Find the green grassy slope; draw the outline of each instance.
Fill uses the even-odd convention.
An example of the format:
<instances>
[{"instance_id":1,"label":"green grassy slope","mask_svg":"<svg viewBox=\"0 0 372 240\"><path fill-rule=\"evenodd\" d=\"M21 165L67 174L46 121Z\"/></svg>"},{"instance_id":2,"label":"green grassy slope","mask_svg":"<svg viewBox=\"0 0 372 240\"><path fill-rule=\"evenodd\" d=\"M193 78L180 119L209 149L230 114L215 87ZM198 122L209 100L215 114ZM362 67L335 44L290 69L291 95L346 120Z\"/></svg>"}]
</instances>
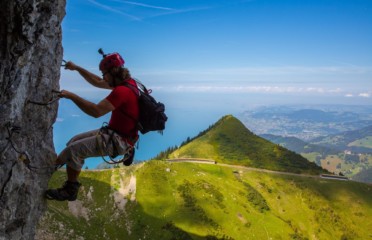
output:
<instances>
[{"instance_id":1,"label":"green grassy slope","mask_svg":"<svg viewBox=\"0 0 372 240\"><path fill-rule=\"evenodd\" d=\"M260 136L274 143L279 144L284 147L292 151L299 153L311 153L315 152L324 154L325 155L337 154L341 152L340 151L322 146L309 143L295 137L286 137L269 134L264 134Z\"/></svg>"},{"instance_id":2,"label":"green grassy slope","mask_svg":"<svg viewBox=\"0 0 372 240\"><path fill-rule=\"evenodd\" d=\"M166 157L171 158L211 158L221 163L234 164L280 171L286 171L291 172L317 174L323 171L320 167L301 156L278 145L270 142L250 132L239 120L232 116L228 115L220 119L217 123L204 133L190 142L182 146L171 153Z\"/></svg>"},{"instance_id":3,"label":"green grassy slope","mask_svg":"<svg viewBox=\"0 0 372 240\"><path fill-rule=\"evenodd\" d=\"M363 170L359 172L355 175L354 175L352 179L356 181L358 181L368 183L372 183L372 168L368 168L368 169Z\"/></svg>"},{"instance_id":4,"label":"green grassy slope","mask_svg":"<svg viewBox=\"0 0 372 240\"><path fill-rule=\"evenodd\" d=\"M230 167L210 164L182 163L171 163L163 161L150 161L143 164L119 169L100 171L83 171L81 175L82 188L77 201L71 203L48 201L48 212L39 224L37 239L150 239L154 240L181 239L310 239L371 239L372 222L368 220L372 213L372 189L370 185L353 182L339 181L252 171L234 166ZM61 171L53 175L50 186L58 186L64 181L65 173Z\"/></svg>"},{"instance_id":5,"label":"green grassy slope","mask_svg":"<svg viewBox=\"0 0 372 240\"><path fill-rule=\"evenodd\" d=\"M343 151L343 150L348 149L352 150L353 152L364 153L372 153L372 125L364 128L352 131L348 131L324 137L320 137L312 140L313 144L321 145Z\"/></svg>"}]
</instances>

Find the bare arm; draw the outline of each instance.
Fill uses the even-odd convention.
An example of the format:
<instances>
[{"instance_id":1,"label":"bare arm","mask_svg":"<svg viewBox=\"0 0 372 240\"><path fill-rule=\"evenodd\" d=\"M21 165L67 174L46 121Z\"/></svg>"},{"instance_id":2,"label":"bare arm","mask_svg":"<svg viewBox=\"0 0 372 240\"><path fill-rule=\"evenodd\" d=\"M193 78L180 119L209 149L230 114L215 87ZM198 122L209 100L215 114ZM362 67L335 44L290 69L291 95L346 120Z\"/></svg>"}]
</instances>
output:
<instances>
[{"instance_id":1,"label":"bare arm","mask_svg":"<svg viewBox=\"0 0 372 240\"><path fill-rule=\"evenodd\" d=\"M107 82L103 81L103 79L98 76L79 66L70 61L68 61L65 66L65 69L78 71L81 76L88 82L94 86L100 88L108 89L112 89Z\"/></svg>"},{"instance_id":2,"label":"bare arm","mask_svg":"<svg viewBox=\"0 0 372 240\"><path fill-rule=\"evenodd\" d=\"M102 116L114 110L115 108L109 101L105 99L101 100L98 104L93 103L84 99L77 95L71 92L64 90L62 90L60 96L61 97L69 99L73 101L82 111L91 116L97 118Z\"/></svg>"}]
</instances>

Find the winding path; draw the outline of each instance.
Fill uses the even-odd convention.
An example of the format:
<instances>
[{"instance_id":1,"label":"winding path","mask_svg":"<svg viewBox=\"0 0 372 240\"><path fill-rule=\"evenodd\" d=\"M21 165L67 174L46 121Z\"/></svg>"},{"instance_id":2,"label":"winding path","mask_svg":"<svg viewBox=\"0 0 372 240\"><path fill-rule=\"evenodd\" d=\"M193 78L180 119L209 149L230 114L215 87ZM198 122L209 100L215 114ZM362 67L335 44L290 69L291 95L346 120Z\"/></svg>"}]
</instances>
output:
<instances>
[{"instance_id":1,"label":"winding path","mask_svg":"<svg viewBox=\"0 0 372 240\"><path fill-rule=\"evenodd\" d=\"M344 180L342 181L349 180L349 179L345 177L341 177L336 175L324 174L319 175L301 174L294 173L288 172L275 171L271 170L257 168L249 167L238 165L233 165L221 163L217 163L215 160L211 159L191 158L179 158L175 159L166 159L167 162L190 162L194 163L211 164L216 164L216 165L228 167L233 168L243 169L251 171L270 173L277 174L294 176L307 177L314 178L318 179L323 178L335 180Z\"/></svg>"}]
</instances>

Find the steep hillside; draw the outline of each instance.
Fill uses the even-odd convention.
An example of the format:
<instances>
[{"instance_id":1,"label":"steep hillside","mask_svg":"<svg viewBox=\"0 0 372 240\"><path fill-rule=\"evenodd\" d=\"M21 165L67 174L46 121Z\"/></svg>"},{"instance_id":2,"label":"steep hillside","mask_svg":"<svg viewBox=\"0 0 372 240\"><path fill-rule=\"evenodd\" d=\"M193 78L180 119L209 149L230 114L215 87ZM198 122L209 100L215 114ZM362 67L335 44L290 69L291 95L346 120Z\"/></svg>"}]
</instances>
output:
<instances>
[{"instance_id":1,"label":"steep hillside","mask_svg":"<svg viewBox=\"0 0 372 240\"><path fill-rule=\"evenodd\" d=\"M353 180L367 183L372 183L372 167L369 167L371 168L361 170L361 171L356 174L352 177Z\"/></svg>"},{"instance_id":2,"label":"steep hillside","mask_svg":"<svg viewBox=\"0 0 372 240\"><path fill-rule=\"evenodd\" d=\"M274 143L279 144L284 147L288 149L297 153L309 153L316 152L324 154L338 154L340 151L325 147L309 143L295 137L286 137L269 134L264 134L260 136Z\"/></svg>"},{"instance_id":3,"label":"steep hillside","mask_svg":"<svg viewBox=\"0 0 372 240\"><path fill-rule=\"evenodd\" d=\"M370 150L366 152L365 148L372 147L372 134L370 137L369 128L365 128L360 130L347 132L322 138L322 142L323 146L311 143L308 143L294 137L284 137L267 134L261 135L261 136L270 141L292 150L325 169L336 174L341 173L350 178L360 181L372 183L366 175L362 173L360 176L355 176L367 169L371 168L372 164L372 154ZM339 146L337 150L332 148L336 146L335 145ZM362 145L363 147L362 151L358 152ZM359 146L352 148L348 146ZM345 142L342 144L339 142ZM343 149L342 151L338 149Z\"/></svg>"},{"instance_id":4,"label":"steep hillside","mask_svg":"<svg viewBox=\"0 0 372 240\"><path fill-rule=\"evenodd\" d=\"M337 149L341 151L348 150L359 153L372 153L372 125L367 127L360 129L352 131L348 131L324 137L320 137L312 140L311 143L324 146L331 148Z\"/></svg>"},{"instance_id":5,"label":"steep hillside","mask_svg":"<svg viewBox=\"0 0 372 240\"><path fill-rule=\"evenodd\" d=\"M239 120L230 115L222 118L207 130L203 132L197 137L191 141L186 143L166 156L168 158L211 158L220 163L224 163L248 166L273 170L301 173L309 173L318 174L323 170L315 164L310 162L301 156L278 145L270 142L254 134L245 127Z\"/></svg>"},{"instance_id":6,"label":"steep hillside","mask_svg":"<svg viewBox=\"0 0 372 240\"><path fill-rule=\"evenodd\" d=\"M83 185L77 201L68 203L48 201L48 212L39 224L37 239L122 239L133 240L144 239L159 240L182 239L233 239L237 240L258 239L369 239L372 222L368 220L372 213L372 189L370 185L347 181L329 180L311 177L259 172L236 166L222 166L218 164L174 163L153 160L143 164L120 169L97 171L83 171L81 181ZM50 185L57 188L64 179L64 171L54 175Z\"/></svg>"}]
</instances>

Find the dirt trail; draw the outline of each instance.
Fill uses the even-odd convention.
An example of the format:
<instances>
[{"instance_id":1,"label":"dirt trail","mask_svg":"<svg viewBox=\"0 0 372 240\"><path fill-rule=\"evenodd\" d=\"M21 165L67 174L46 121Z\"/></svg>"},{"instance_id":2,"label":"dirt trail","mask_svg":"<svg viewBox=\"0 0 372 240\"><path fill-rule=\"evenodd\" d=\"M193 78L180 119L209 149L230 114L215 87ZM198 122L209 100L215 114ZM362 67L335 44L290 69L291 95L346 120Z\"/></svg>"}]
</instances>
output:
<instances>
[{"instance_id":1,"label":"dirt trail","mask_svg":"<svg viewBox=\"0 0 372 240\"><path fill-rule=\"evenodd\" d=\"M179 158L177 159L168 159L165 161L170 162L190 162L194 163L211 164L216 164L216 165L228 167L233 168L242 169L250 171L262 172L269 173L277 174L294 176L307 177L319 179L320 178L325 178L320 175L300 174L288 172L275 171L271 170L256 168L249 167L238 165L233 165L221 163L217 163L215 160L211 159L188 158ZM336 175L333 179L331 175L328 175L327 179L338 180L346 180L344 179L339 179L335 177L337 177Z\"/></svg>"}]
</instances>

